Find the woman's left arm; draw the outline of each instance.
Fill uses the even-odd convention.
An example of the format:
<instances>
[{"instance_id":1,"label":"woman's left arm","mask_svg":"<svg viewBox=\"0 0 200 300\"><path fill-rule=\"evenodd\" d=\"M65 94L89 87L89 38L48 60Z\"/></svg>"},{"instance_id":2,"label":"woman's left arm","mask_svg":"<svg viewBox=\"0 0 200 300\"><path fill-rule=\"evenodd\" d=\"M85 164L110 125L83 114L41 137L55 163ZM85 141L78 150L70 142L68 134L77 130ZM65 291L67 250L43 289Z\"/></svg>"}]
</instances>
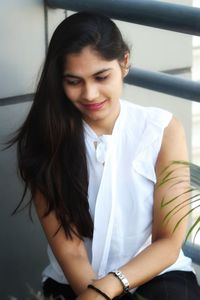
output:
<instances>
[{"instance_id":1,"label":"woman's left arm","mask_svg":"<svg viewBox=\"0 0 200 300\"><path fill-rule=\"evenodd\" d=\"M175 177L183 178L184 176L186 182L175 184L173 188L169 188L169 184L165 184L159 188L155 188L154 197L153 222L152 235L152 244L145 249L125 265L119 268L127 278L131 288L139 286L150 280L172 264L177 260L185 235L187 224L187 217L182 221L174 232L174 228L177 223L184 214L187 213L188 208L187 206L172 217L168 223L163 223L164 216L184 199L184 195L178 198L169 205L161 208L161 202L164 197L169 200L178 195L182 194L189 183L189 171L185 168L177 168L173 167ZM173 118L167 128L165 129L161 148L156 164L156 171L157 179L159 179L160 175L165 167L169 166L172 161L177 160L188 160L184 130L180 122L174 118ZM94 281L94 285L109 295L111 299L122 293L122 287L118 279L117 279L111 274L108 275L99 280ZM88 299L82 295L82 300Z\"/></svg>"}]
</instances>

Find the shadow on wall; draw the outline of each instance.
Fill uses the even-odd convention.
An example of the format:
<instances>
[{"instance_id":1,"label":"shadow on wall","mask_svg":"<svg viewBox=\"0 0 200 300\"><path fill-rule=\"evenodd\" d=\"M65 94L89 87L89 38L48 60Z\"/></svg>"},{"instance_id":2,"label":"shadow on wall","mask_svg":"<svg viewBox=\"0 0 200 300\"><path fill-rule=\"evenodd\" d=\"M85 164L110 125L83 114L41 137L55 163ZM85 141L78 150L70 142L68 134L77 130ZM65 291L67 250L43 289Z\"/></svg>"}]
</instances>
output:
<instances>
[{"instance_id":1,"label":"shadow on wall","mask_svg":"<svg viewBox=\"0 0 200 300\"><path fill-rule=\"evenodd\" d=\"M11 296L21 299L27 299L29 294L28 284L36 291L41 288L41 272L47 263L46 246L46 240L34 211L33 212L33 224L29 218L27 209L11 218L11 213L19 201L22 194L23 188L22 183L17 175L16 168L16 149L14 148L0 152L0 181L1 201L0 218L1 222L0 231L1 248L0 265L0 300L7 300ZM17 129L27 113L30 106L30 102L20 104L4 106L0 108L0 141L1 145L5 141L9 134Z\"/></svg>"}]
</instances>

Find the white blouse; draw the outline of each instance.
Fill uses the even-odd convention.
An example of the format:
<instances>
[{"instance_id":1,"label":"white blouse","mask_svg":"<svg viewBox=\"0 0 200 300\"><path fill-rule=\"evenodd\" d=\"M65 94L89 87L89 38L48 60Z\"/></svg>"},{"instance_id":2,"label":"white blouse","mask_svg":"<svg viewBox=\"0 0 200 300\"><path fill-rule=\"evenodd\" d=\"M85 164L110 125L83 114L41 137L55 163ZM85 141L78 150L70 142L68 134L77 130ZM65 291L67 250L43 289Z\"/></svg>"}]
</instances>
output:
<instances>
[{"instance_id":1,"label":"white blouse","mask_svg":"<svg viewBox=\"0 0 200 300\"><path fill-rule=\"evenodd\" d=\"M112 135L97 136L95 132L84 122L84 127L88 170L89 176L88 199L91 214L94 224L93 240L85 239L85 244L88 254L89 259L98 278L105 276L108 272L118 268L126 263L151 243L153 196L154 186L156 182L155 165L160 149L162 141L164 129L169 123L172 117L171 113L158 108L152 108L142 107L123 100L120 100L120 113L113 130ZM61 283L68 283L50 248L48 246L48 253L51 264L43 271L43 281L49 276ZM181 251L177 261L163 272L174 270L192 271L191 259L185 257L182 251Z\"/></svg>"}]
</instances>

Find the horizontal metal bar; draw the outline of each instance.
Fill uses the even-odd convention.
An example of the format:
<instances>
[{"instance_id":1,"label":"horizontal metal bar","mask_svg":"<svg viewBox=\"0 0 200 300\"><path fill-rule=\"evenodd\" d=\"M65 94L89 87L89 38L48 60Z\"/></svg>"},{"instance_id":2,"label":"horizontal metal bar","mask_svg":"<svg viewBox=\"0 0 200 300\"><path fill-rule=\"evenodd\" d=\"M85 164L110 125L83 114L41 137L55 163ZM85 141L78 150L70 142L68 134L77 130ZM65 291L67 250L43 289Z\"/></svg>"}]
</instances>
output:
<instances>
[{"instance_id":1,"label":"horizontal metal bar","mask_svg":"<svg viewBox=\"0 0 200 300\"><path fill-rule=\"evenodd\" d=\"M189 80L184 79L174 75L169 75L161 72L157 72L149 71L138 68L131 68L128 75L125 79L125 82L136 86L152 90L163 93L182 98L195 101L200 102L200 83Z\"/></svg>"},{"instance_id":2,"label":"horizontal metal bar","mask_svg":"<svg viewBox=\"0 0 200 300\"><path fill-rule=\"evenodd\" d=\"M34 94L28 94L24 95L16 96L4 98L0 98L0 106L12 105L26 102L32 101L33 99Z\"/></svg>"},{"instance_id":3,"label":"horizontal metal bar","mask_svg":"<svg viewBox=\"0 0 200 300\"><path fill-rule=\"evenodd\" d=\"M168 3L169 2L163 2L152 0L83 0L46 0L47 5L51 7L58 8L75 11L80 11L84 10L91 11L97 11L105 14L115 19L147 26L179 32L194 35L200 35L200 8L196 8L184 5Z\"/></svg>"},{"instance_id":4,"label":"horizontal metal bar","mask_svg":"<svg viewBox=\"0 0 200 300\"><path fill-rule=\"evenodd\" d=\"M187 73L191 73L191 66L189 66L187 67L178 68L172 69L162 70L161 72L166 74L177 75L181 75Z\"/></svg>"},{"instance_id":5,"label":"horizontal metal bar","mask_svg":"<svg viewBox=\"0 0 200 300\"><path fill-rule=\"evenodd\" d=\"M193 262L199 265L200 265L200 246L192 243L190 242L186 242L183 246L183 251L185 255L191 258Z\"/></svg>"}]
</instances>

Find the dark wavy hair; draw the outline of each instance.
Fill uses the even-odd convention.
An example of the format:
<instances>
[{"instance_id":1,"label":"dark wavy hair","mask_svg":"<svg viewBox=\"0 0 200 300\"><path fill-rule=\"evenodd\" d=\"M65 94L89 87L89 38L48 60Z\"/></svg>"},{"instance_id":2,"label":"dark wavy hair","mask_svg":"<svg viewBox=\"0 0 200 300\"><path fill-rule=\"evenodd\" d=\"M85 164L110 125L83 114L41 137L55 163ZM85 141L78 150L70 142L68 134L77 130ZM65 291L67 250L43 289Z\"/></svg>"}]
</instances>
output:
<instances>
[{"instance_id":1,"label":"dark wavy hair","mask_svg":"<svg viewBox=\"0 0 200 300\"><path fill-rule=\"evenodd\" d=\"M38 191L44 196L48 204L48 208L44 216L47 216L51 211L55 211L57 217L60 221L60 225L64 228L66 236L72 239L72 232L76 234L81 238L86 237L92 238L93 232L93 223L89 212L88 195L88 177L85 146L81 113L77 110L64 93L62 85L62 76L64 57L70 53L79 53L85 46L90 46L100 54L104 59L111 60L117 59L120 63L123 60L124 56L129 50L114 22L107 17L96 13L86 12L80 12L67 17L57 28L52 37L39 83L34 97L32 106L28 115L24 123L15 136L10 142L9 146L17 143L18 166L20 174L25 184L22 198L14 213L19 210L24 200L26 194L29 189L31 193L30 204L31 204ZM76 227L76 232L72 229Z\"/></svg>"}]
</instances>

